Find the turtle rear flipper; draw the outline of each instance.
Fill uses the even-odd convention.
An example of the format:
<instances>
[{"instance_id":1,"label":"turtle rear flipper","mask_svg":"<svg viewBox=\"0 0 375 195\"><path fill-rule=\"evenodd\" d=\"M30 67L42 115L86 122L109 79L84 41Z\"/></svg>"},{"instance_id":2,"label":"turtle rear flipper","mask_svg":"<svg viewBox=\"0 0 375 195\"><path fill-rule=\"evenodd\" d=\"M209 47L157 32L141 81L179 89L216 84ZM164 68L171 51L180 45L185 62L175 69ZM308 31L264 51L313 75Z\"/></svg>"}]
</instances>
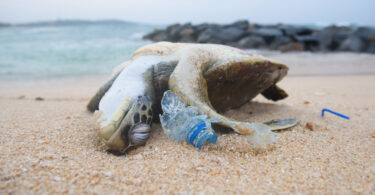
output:
<instances>
[{"instance_id":1,"label":"turtle rear flipper","mask_svg":"<svg viewBox=\"0 0 375 195\"><path fill-rule=\"evenodd\" d=\"M235 109L240 107L248 102L259 94L263 92L275 99L281 99L287 96L285 92L281 94L282 90L276 87L272 87L287 74L288 68L284 65L260 58L243 57L238 59L229 61L224 60L218 61L211 65L206 72L203 73L207 83L207 88L209 99L213 107L219 112L224 112L230 109Z\"/></svg>"},{"instance_id":2,"label":"turtle rear flipper","mask_svg":"<svg viewBox=\"0 0 375 195\"><path fill-rule=\"evenodd\" d=\"M277 101L285 98L288 97L288 94L282 89L276 85L272 85L272 86L268 88L262 92L262 95L266 98L273 101Z\"/></svg>"}]
</instances>

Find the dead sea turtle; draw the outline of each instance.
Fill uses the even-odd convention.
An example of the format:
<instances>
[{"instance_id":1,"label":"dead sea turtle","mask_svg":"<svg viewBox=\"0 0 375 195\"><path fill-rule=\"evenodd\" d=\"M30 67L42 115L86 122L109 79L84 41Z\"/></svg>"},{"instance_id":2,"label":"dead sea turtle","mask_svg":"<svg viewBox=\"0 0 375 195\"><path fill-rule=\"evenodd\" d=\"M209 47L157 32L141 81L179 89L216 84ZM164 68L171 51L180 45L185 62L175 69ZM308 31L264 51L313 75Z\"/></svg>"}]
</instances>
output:
<instances>
[{"instance_id":1,"label":"dead sea turtle","mask_svg":"<svg viewBox=\"0 0 375 195\"><path fill-rule=\"evenodd\" d=\"M217 111L222 112L232 108L240 107L260 93L265 97L274 101L287 97L287 93L275 85L287 74L288 69L285 65L268 60L260 56L255 56L238 49L227 46L211 44L194 44L161 42L144 46L136 51L130 60L120 65L115 71L111 79L104 84L90 101L87 108L94 113L100 131L100 135L112 153L124 154L129 148L144 145L149 137L151 129L152 118L160 113L160 102L164 92L169 89L175 93L188 105L196 106L201 114L204 114L211 118L219 119L216 125L230 128L239 133L251 135L261 131L277 130L291 127L297 123L296 119L279 120L263 123L240 122L222 116Z\"/></svg>"}]
</instances>

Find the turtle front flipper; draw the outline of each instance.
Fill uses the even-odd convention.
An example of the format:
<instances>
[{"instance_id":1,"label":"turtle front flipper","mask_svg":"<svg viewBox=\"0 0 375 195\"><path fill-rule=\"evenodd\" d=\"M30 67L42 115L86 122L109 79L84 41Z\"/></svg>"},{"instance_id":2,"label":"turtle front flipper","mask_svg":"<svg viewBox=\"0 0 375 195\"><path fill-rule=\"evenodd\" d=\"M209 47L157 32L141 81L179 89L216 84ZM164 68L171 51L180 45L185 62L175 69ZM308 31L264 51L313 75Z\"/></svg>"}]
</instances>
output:
<instances>
[{"instance_id":1,"label":"turtle front flipper","mask_svg":"<svg viewBox=\"0 0 375 195\"><path fill-rule=\"evenodd\" d=\"M123 154L130 148L144 145L149 137L151 127L153 113L152 109L154 98L153 73L153 66L161 61L161 57L157 56L139 56L131 61L119 74L114 80L112 84L101 99L98 107L99 109L94 114L99 129L99 133L105 143L109 147L109 151L115 154Z\"/></svg>"},{"instance_id":2,"label":"turtle front flipper","mask_svg":"<svg viewBox=\"0 0 375 195\"><path fill-rule=\"evenodd\" d=\"M87 108L90 112L94 112L94 111L99 109L99 105L100 101L108 90L109 90L113 83L116 79L118 77L119 73L109 79L96 93L90 100L88 104L87 103Z\"/></svg>"}]
</instances>

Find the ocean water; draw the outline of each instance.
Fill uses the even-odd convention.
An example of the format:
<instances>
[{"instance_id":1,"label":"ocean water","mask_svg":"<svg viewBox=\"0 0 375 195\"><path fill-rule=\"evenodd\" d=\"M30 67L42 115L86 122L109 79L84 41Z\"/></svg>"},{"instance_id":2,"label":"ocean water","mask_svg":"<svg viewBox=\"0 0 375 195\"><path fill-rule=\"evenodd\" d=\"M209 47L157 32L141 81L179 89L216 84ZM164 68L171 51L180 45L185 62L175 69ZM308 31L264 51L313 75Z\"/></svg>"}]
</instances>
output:
<instances>
[{"instance_id":1,"label":"ocean water","mask_svg":"<svg viewBox=\"0 0 375 195\"><path fill-rule=\"evenodd\" d=\"M144 25L140 24L132 23L107 22L99 23L81 24L45 25L43 27L37 25L0 28L0 81L17 80L42 80L58 78L75 78L86 76L109 75L114 67L129 59L135 50L144 45L151 42L142 40L142 36L147 33L152 31L156 28L163 28L163 26ZM339 53L312 53L308 52L290 53L285 54L275 51L249 50L250 53L257 53L286 64L290 67L289 75L337 75L360 74L375 74L375 55L371 54Z\"/></svg>"},{"instance_id":2,"label":"ocean water","mask_svg":"<svg viewBox=\"0 0 375 195\"><path fill-rule=\"evenodd\" d=\"M0 28L0 76L1 80L16 79L38 79L55 78L72 77L109 74L113 68L130 57L135 50L141 46L150 42L142 40L142 35L151 31L155 28L154 26L137 24L129 23L131 24L112 24L102 25L98 24L86 25L75 25L40 27L22 27Z\"/></svg>"}]
</instances>

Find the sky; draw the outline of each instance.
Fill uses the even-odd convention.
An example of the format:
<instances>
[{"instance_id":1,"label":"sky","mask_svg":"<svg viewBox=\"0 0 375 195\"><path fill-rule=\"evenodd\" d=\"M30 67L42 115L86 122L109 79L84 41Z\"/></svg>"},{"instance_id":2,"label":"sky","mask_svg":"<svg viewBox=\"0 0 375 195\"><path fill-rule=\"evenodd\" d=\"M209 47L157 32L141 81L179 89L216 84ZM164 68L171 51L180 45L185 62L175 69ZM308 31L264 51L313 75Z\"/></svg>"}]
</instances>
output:
<instances>
[{"instance_id":1,"label":"sky","mask_svg":"<svg viewBox=\"0 0 375 195\"><path fill-rule=\"evenodd\" d=\"M0 22L18 23L62 19L86 19L90 20L109 19L116 19L153 24L163 24L192 22L193 23L213 22L218 23L229 23L237 20L244 19L257 23L265 23L272 24L277 23L300 24L321 24L321 25L354 23L361 25L368 25L375 26L375 0L268 0L156 0L0 0Z\"/></svg>"}]
</instances>

